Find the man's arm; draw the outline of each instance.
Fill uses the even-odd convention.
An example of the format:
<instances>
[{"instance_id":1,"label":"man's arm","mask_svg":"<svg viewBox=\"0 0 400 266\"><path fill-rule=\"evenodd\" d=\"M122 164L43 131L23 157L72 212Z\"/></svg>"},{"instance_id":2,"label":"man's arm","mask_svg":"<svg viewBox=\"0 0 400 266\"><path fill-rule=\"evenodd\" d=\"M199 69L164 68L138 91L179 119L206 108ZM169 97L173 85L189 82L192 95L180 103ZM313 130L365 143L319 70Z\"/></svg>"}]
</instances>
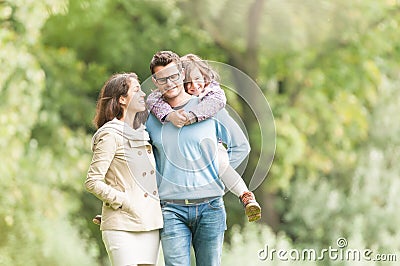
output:
<instances>
[{"instance_id":1,"label":"man's arm","mask_svg":"<svg viewBox=\"0 0 400 266\"><path fill-rule=\"evenodd\" d=\"M217 121L217 137L221 139L223 143L227 144L227 150L230 160L230 164L233 168L237 168L245 159L248 155L250 151L250 145L246 137L240 127L228 113L226 109L222 109L215 117Z\"/></svg>"}]
</instances>

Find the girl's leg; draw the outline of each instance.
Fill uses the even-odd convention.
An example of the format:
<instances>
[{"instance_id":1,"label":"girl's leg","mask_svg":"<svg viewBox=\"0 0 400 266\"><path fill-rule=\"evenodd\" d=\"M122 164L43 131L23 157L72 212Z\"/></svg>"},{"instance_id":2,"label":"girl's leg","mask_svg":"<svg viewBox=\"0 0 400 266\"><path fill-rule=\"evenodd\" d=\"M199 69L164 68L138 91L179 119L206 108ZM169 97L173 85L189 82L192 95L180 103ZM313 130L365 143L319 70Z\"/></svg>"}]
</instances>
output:
<instances>
[{"instance_id":1,"label":"girl's leg","mask_svg":"<svg viewBox=\"0 0 400 266\"><path fill-rule=\"evenodd\" d=\"M228 165L223 173L219 175L221 180L222 180L226 187L228 189L234 194L238 197L240 197L244 192L249 191L246 184L239 174L229 165Z\"/></svg>"},{"instance_id":2,"label":"girl's leg","mask_svg":"<svg viewBox=\"0 0 400 266\"><path fill-rule=\"evenodd\" d=\"M239 197L244 193L242 192L248 191L248 189L244 181L238 173L230 166L228 153L222 143L218 143L218 156L219 172L219 176L225 185L227 189L228 189L234 194Z\"/></svg>"},{"instance_id":3,"label":"girl's leg","mask_svg":"<svg viewBox=\"0 0 400 266\"><path fill-rule=\"evenodd\" d=\"M219 173L220 178L228 189L237 196L238 196L245 208L245 212L248 217L249 222L255 221L261 219L261 208L255 199L254 194L250 192L241 176L230 166L229 162L229 158L226 150L220 142L218 149L218 153Z\"/></svg>"}]
</instances>

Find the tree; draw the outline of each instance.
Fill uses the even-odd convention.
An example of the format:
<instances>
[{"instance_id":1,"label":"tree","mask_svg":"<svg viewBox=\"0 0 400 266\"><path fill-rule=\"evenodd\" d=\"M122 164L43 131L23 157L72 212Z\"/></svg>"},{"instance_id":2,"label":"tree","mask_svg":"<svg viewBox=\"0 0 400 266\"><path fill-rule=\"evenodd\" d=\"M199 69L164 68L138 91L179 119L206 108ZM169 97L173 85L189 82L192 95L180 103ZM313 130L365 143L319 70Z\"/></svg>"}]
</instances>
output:
<instances>
[{"instance_id":1,"label":"tree","mask_svg":"<svg viewBox=\"0 0 400 266\"><path fill-rule=\"evenodd\" d=\"M66 180L71 177L77 177L76 173L80 170L79 159L73 151L82 144L81 133L73 133L68 129L59 125L53 129L64 137L64 143L69 149L69 154L58 158L50 146L42 147L32 135L33 129L39 121L45 119L40 112L43 102L42 94L45 87L45 73L39 63L36 53L43 52L40 40L40 30L50 12L57 12L63 8L63 2L49 0L38 3L20 0L21 1L1 1L2 16L1 21L2 33L0 37L1 48L0 57L2 68L0 76L0 93L2 101L0 108L0 147L3 152L0 156L2 163L1 171L2 181L0 185L3 192L0 197L4 207L0 209L0 236L2 240L0 246L0 264L9 265L25 265L27 262L32 265L94 265L95 250L88 252L89 246L68 219L68 214L77 207L77 202L66 192Z\"/></svg>"},{"instance_id":2,"label":"tree","mask_svg":"<svg viewBox=\"0 0 400 266\"><path fill-rule=\"evenodd\" d=\"M236 1L220 1L216 4L209 1L196 2L184 1L179 2L193 28L202 30L223 52L226 62L242 70L255 80L262 89L271 105L275 119L277 134L277 148L274 161L268 178L258 193L265 198L266 220L274 229L278 230L282 213L286 211L284 202L280 202L278 196L288 190L292 181L298 178L314 180L322 177L337 180L338 184L348 184L345 177L354 171L357 161L358 148L368 141L368 114L377 98L377 87L380 81L378 63L381 58L391 61L384 53L396 46L395 42L389 41L391 33L380 28L397 22L393 15L398 13L398 6L391 2L359 1L318 1L271 1L255 0L250 2ZM257 121L249 113L249 109L245 102L241 102L241 115L246 116L245 123L249 132L254 131L264 121ZM250 157L250 166L255 167L256 158L260 152L257 138L253 138L251 144L253 157ZM204 15L189 20L189 16L196 11ZM238 90L247 90L237 81Z\"/></svg>"},{"instance_id":3,"label":"tree","mask_svg":"<svg viewBox=\"0 0 400 266\"><path fill-rule=\"evenodd\" d=\"M222 84L226 89L229 107L241 116L249 134L252 148L249 164L244 176L248 184L263 152L270 154L275 145L260 147L264 137L260 133L266 126L265 120L257 118L254 112L264 97L243 97L250 86L256 86L269 102L275 119L276 135L276 153L268 178L255 192L264 209L264 220L277 232L284 230L293 241L293 246L331 244L340 233L346 233L350 243L357 243L361 246L392 241L387 235L393 229L387 225L381 231L385 237L370 236L359 241L354 239L357 226L353 226L348 230L341 225L333 229L333 217L343 223L346 217L354 217L364 234L368 225L376 227L376 220L359 218L361 210L380 193L394 193L395 189L369 190L379 178L368 180L359 172L364 168L378 171L394 151L386 151L383 142L394 137L389 132L378 139L370 113L380 113L391 101L380 102L382 84L396 84L399 57L398 30L399 5L394 1L302 1L254 0L249 2L236 0L202 1L177 0L173 1L86 1L70 0L67 7L62 7L47 20L43 17L39 24L32 16L26 16L30 23L15 16L16 8L22 6L22 1L5 2L9 12L3 12L2 25L8 30L0 36L5 48L0 51L2 63L7 70L0 73L1 95L6 101L0 106L1 116L1 147L15 146L9 156L3 156L8 184L13 184L15 177L21 175L19 164L24 166L22 176L28 176L35 181L27 182L26 189L34 183L49 181L38 194L61 195L64 207L74 223L79 224L85 239L91 218L100 208L92 197L83 191L82 183L89 160L90 137L94 130L90 122L93 116L95 100L102 83L111 73L134 70L145 81L149 75L148 64L153 53L162 49L175 50L178 54L197 53L203 58L228 64L232 71L222 73ZM228 193L226 203L230 212L228 216L230 225L242 222L243 212L238 202ZM380 167L374 167L370 157L377 149L382 159ZM377 207L366 214L382 218L389 208L381 212ZM5 217L2 227L16 219L3 209ZM39 18L45 13L39 5L32 9ZM365 201L358 201L355 192L363 192ZM16 99L29 103L28 107L21 108ZM93 235L99 236L97 227L91 227ZM44 171L37 170L31 160L35 161ZM54 174L40 179L43 172ZM237 69L246 79L238 78ZM3 116L10 109L16 111ZM10 55L18 60L7 60ZM9 204L16 200L4 199ZM386 203L391 208L397 205ZM267 175L268 169L262 169Z\"/></svg>"},{"instance_id":4,"label":"tree","mask_svg":"<svg viewBox=\"0 0 400 266\"><path fill-rule=\"evenodd\" d=\"M400 249L400 235L396 227L400 219L399 213L392 211L400 206L397 198L400 188L398 177L399 167L393 160L398 157L400 141L399 135L400 127L392 119L398 111L399 101L399 80L397 74L400 69L396 67L385 77L395 81L382 83L379 89L380 97L370 116L369 143L363 147L353 176L348 178L349 188L337 186L337 180L319 180L309 181L302 179L296 180L291 189L289 212L285 215L286 231L289 235L295 235L298 243L303 246L323 248L330 245L336 247L336 240L343 237L347 242L346 249L372 249L371 258L374 262L378 254L391 255L396 255ZM384 264L397 265L393 257ZM354 261L349 260L345 265L353 265ZM306 193L297 193L300 189Z\"/></svg>"}]
</instances>

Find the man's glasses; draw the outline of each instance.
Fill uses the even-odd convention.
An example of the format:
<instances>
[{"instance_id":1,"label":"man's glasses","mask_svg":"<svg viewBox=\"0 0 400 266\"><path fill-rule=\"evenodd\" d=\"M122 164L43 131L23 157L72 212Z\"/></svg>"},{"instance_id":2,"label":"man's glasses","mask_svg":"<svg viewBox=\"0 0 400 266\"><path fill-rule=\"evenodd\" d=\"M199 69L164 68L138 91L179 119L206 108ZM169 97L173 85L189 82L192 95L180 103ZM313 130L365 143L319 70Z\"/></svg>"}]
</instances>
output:
<instances>
[{"instance_id":1,"label":"man's glasses","mask_svg":"<svg viewBox=\"0 0 400 266\"><path fill-rule=\"evenodd\" d=\"M155 78L156 82L160 85L162 85L166 84L168 79L172 82L175 81L177 81L180 77L180 73L175 73L177 74L173 74L169 76L161 78Z\"/></svg>"}]
</instances>

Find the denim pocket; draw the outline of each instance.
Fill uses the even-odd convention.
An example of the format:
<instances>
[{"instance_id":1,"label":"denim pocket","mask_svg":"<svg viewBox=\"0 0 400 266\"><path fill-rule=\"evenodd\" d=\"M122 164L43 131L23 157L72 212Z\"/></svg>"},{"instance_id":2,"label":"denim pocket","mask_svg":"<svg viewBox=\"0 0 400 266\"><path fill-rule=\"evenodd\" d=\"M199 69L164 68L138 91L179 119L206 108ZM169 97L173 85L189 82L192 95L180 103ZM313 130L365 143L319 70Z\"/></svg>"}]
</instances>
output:
<instances>
[{"instance_id":1,"label":"denim pocket","mask_svg":"<svg viewBox=\"0 0 400 266\"><path fill-rule=\"evenodd\" d=\"M212 200L208 202L208 206L212 209L223 209L224 207L224 202L222 198L223 197Z\"/></svg>"},{"instance_id":2,"label":"denim pocket","mask_svg":"<svg viewBox=\"0 0 400 266\"><path fill-rule=\"evenodd\" d=\"M168 202L164 201L160 201L160 205L162 209L163 208L167 206L168 204Z\"/></svg>"}]
</instances>

